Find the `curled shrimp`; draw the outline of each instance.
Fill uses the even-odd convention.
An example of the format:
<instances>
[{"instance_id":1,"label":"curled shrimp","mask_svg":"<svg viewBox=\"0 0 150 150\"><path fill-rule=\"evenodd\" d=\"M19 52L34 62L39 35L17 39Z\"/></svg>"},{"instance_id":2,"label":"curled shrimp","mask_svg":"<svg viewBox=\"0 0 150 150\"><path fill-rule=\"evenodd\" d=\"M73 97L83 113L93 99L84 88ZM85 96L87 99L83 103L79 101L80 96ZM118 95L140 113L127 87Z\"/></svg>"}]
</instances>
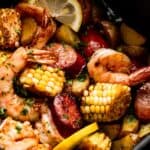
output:
<instances>
[{"instance_id":1,"label":"curled shrimp","mask_svg":"<svg viewBox=\"0 0 150 150\"><path fill-rule=\"evenodd\" d=\"M42 115L41 116L41 120L35 123L35 126L37 130L37 134L41 143L44 144L48 144L52 147L56 146L57 144L63 140L63 138L58 131L53 121L52 115L50 109L45 105L43 105L41 111Z\"/></svg>"},{"instance_id":2,"label":"curled shrimp","mask_svg":"<svg viewBox=\"0 0 150 150\"><path fill-rule=\"evenodd\" d=\"M15 119L17 119L23 121L27 121L25 120L31 121L35 121L39 119L40 115L40 109L42 104L39 102L35 102L35 99L33 99L33 103L32 106L27 104L25 99L16 95L13 86L13 78L22 70L26 67L27 63L31 61L32 62L43 63L47 64L51 63L51 60L49 60L50 56L50 55L49 51L33 49L27 49L27 50L22 47L19 47L4 64L3 66L0 66L0 73L1 71L0 78L0 108L6 111L6 115L10 116Z\"/></svg>"},{"instance_id":3,"label":"curled shrimp","mask_svg":"<svg viewBox=\"0 0 150 150\"><path fill-rule=\"evenodd\" d=\"M101 48L94 53L91 58L87 65L88 70L90 77L94 79L97 82L116 83L123 84L131 86L135 85L144 81L149 78L150 78L150 66L148 66L144 68L142 68L135 72L130 74L131 62L129 58L124 54L120 52L110 49Z\"/></svg>"}]
</instances>

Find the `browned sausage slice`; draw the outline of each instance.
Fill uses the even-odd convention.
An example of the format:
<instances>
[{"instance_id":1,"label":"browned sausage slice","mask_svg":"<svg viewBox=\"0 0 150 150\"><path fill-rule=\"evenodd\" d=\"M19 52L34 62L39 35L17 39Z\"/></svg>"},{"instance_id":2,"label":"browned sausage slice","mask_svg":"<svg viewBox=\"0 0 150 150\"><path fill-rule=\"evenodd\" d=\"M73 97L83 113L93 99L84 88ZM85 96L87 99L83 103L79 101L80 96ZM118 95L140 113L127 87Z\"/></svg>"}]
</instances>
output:
<instances>
[{"instance_id":1,"label":"browned sausage slice","mask_svg":"<svg viewBox=\"0 0 150 150\"><path fill-rule=\"evenodd\" d=\"M146 83L138 90L135 103L135 112L138 118L143 121L150 121L150 81Z\"/></svg>"},{"instance_id":2,"label":"browned sausage slice","mask_svg":"<svg viewBox=\"0 0 150 150\"><path fill-rule=\"evenodd\" d=\"M52 61L52 66L57 67L59 67L61 69L65 69L66 71L67 72L72 75L72 74L76 74L80 73L85 66L86 63L84 58L79 54L70 46L66 44L52 43L51 43L49 47L47 47L45 48L51 52L49 53L53 53L52 54L50 59L54 61Z\"/></svg>"},{"instance_id":3,"label":"browned sausage slice","mask_svg":"<svg viewBox=\"0 0 150 150\"><path fill-rule=\"evenodd\" d=\"M56 125L60 131L60 132L63 136L67 136L71 134L75 131L82 127L82 120L81 115L78 108L76 103L75 98L66 93L62 93L64 94L57 95L54 99L53 104L51 106L52 112Z\"/></svg>"}]
</instances>

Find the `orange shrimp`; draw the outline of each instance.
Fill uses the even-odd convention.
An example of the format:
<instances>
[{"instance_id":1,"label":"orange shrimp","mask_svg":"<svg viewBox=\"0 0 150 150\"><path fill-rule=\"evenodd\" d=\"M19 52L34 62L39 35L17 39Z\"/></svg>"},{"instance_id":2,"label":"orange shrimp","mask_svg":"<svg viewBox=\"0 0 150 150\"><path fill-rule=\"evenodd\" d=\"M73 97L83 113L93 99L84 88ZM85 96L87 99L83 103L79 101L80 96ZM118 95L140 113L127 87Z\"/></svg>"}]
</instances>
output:
<instances>
[{"instance_id":1,"label":"orange shrimp","mask_svg":"<svg viewBox=\"0 0 150 150\"><path fill-rule=\"evenodd\" d=\"M124 54L111 49L101 48L94 53L87 65L88 70L90 77L94 79L96 82L113 83L125 84L126 85L132 86L144 81L145 80L149 78L150 78L150 66L140 69L137 71L131 74L130 73L131 64L131 60Z\"/></svg>"},{"instance_id":2,"label":"orange shrimp","mask_svg":"<svg viewBox=\"0 0 150 150\"><path fill-rule=\"evenodd\" d=\"M24 121L34 121L39 119L40 113L41 103L35 102L35 100L32 101L34 102L32 106L32 107L27 104L25 99L16 95L13 86L13 79L19 72L25 68L28 62L32 62L43 63L47 64L51 63L50 57L51 53L48 53L50 52L45 50L31 49L33 50L27 49L27 50L22 47L21 47L16 50L4 64L3 66L0 66L0 91L0 108L5 110L7 115L19 120Z\"/></svg>"}]
</instances>

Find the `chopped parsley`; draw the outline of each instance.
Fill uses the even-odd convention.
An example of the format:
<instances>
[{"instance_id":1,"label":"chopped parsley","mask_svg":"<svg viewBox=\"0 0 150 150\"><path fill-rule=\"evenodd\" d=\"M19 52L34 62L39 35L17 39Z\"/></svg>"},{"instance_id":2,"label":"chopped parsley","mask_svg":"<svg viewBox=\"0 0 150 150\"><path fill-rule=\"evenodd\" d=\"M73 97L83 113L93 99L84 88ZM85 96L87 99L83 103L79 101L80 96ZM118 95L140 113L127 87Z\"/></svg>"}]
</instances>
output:
<instances>
[{"instance_id":1,"label":"chopped parsley","mask_svg":"<svg viewBox=\"0 0 150 150\"><path fill-rule=\"evenodd\" d=\"M15 31L19 36L21 34L21 30L17 29L15 29Z\"/></svg>"},{"instance_id":2,"label":"chopped parsley","mask_svg":"<svg viewBox=\"0 0 150 150\"><path fill-rule=\"evenodd\" d=\"M63 114L62 117L67 120L69 119L69 116L67 114Z\"/></svg>"},{"instance_id":3,"label":"chopped parsley","mask_svg":"<svg viewBox=\"0 0 150 150\"><path fill-rule=\"evenodd\" d=\"M23 111L22 109L21 114L25 116L26 115L28 114L28 109L27 108L23 108Z\"/></svg>"},{"instance_id":4,"label":"chopped parsley","mask_svg":"<svg viewBox=\"0 0 150 150\"><path fill-rule=\"evenodd\" d=\"M33 54L33 50L31 49L30 49L27 54L28 55L32 55Z\"/></svg>"},{"instance_id":5,"label":"chopped parsley","mask_svg":"<svg viewBox=\"0 0 150 150\"><path fill-rule=\"evenodd\" d=\"M83 73L81 73L77 78L78 81L82 82L86 80L87 76L87 74Z\"/></svg>"},{"instance_id":6,"label":"chopped parsley","mask_svg":"<svg viewBox=\"0 0 150 150\"><path fill-rule=\"evenodd\" d=\"M26 98L25 101L28 106L33 106L34 102L34 99L30 98Z\"/></svg>"},{"instance_id":7,"label":"chopped parsley","mask_svg":"<svg viewBox=\"0 0 150 150\"><path fill-rule=\"evenodd\" d=\"M0 108L0 117L5 117L6 115L6 109L4 108Z\"/></svg>"},{"instance_id":8,"label":"chopped parsley","mask_svg":"<svg viewBox=\"0 0 150 150\"><path fill-rule=\"evenodd\" d=\"M18 125L17 125L15 129L17 130L17 133L20 133L22 129L22 127Z\"/></svg>"}]
</instances>

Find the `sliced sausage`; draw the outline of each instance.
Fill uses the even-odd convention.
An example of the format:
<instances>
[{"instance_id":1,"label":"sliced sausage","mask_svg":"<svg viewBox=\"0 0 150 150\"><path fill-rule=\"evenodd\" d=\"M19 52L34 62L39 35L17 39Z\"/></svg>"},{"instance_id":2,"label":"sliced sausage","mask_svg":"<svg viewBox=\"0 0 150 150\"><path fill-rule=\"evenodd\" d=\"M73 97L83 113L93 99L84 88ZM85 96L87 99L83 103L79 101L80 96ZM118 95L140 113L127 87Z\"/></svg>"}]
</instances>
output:
<instances>
[{"instance_id":1,"label":"sliced sausage","mask_svg":"<svg viewBox=\"0 0 150 150\"><path fill-rule=\"evenodd\" d=\"M78 74L84 67L86 63L85 64L85 59L79 54L70 46L66 44L51 43L49 47L46 47L46 49L50 51L52 54L50 59L52 60L52 64L54 67L58 67L62 69L64 69L70 74Z\"/></svg>"},{"instance_id":2,"label":"sliced sausage","mask_svg":"<svg viewBox=\"0 0 150 150\"><path fill-rule=\"evenodd\" d=\"M57 95L54 99L53 104L51 106L52 113L54 118L54 120L57 126L60 133L64 136L68 136L74 132L75 131L81 128L82 124L82 118L78 107L76 103L75 98L66 93L62 93L64 94Z\"/></svg>"},{"instance_id":3,"label":"sliced sausage","mask_svg":"<svg viewBox=\"0 0 150 150\"><path fill-rule=\"evenodd\" d=\"M150 121L150 81L146 83L138 90L135 103L135 112L137 116L140 120L145 122L146 121Z\"/></svg>"}]
</instances>

